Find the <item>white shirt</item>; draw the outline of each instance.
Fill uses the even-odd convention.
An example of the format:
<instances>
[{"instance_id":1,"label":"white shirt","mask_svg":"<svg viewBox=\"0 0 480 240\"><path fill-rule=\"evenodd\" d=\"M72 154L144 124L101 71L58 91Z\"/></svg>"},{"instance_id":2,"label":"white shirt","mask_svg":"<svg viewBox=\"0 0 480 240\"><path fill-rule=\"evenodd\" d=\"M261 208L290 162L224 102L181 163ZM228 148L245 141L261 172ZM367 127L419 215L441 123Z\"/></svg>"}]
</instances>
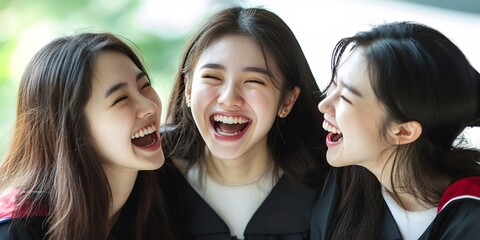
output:
<instances>
[{"instance_id":1,"label":"white shirt","mask_svg":"<svg viewBox=\"0 0 480 240\"><path fill-rule=\"evenodd\" d=\"M402 208L391 196L388 192L385 187L382 186L382 194L385 201L392 214L402 236L406 240L417 240L424 232L434 219L436 215L436 208L431 208L419 211L408 211Z\"/></svg>"},{"instance_id":2,"label":"white shirt","mask_svg":"<svg viewBox=\"0 0 480 240\"><path fill-rule=\"evenodd\" d=\"M248 183L240 185L227 185L219 183L214 180L204 171L202 175L199 175L200 169L198 165L194 165L185 175L186 179L190 184L203 198L222 219L229 228L231 234L239 239L244 239L243 234L248 223L256 211L271 191L276 182L273 181L273 168L258 178ZM182 166L175 164L183 171Z\"/></svg>"}]
</instances>

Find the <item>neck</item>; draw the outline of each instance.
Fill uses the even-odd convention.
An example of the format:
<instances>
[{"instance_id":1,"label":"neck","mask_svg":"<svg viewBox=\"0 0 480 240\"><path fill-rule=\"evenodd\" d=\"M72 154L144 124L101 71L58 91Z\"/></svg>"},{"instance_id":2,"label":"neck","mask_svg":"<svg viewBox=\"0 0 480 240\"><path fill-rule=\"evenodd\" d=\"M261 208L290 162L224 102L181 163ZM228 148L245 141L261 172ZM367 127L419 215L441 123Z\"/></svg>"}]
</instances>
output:
<instances>
[{"instance_id":1,"label":"neck","mask_svg":"<svg viewBox=\"0 0 480 240\"><path fill-rule=\"evenodd\" d=\"M251 154L255 156L238 159L219 159L212 155L210 151L206 150L205 158L207 173L212 179L219 183L226 185L242 185L250 183L261 177L273 167L273 160L271 154L266 151L264 154L259 153Z\"/></svg>"},{"instance_id":2,"label":"neck","mask_svg":"<svg viewBox=\"0 0 480 240\"><path fill-rule=\"evenodd\" d=\"M396 194L393 193L392 179L391 175L393 174L391 164L387 163L388 164L378 169L383 169L374 173L381 184L385 187L388 192L399 206L402 206L405 210L410 211L419 211L427 209L433 207L421 201L403 187L396 182L395 187ZM395 177L392 178L395 179Z\"/></svg>"},{"instance_id":3,"label":"neck","mask_svg":"<svg viewBox=\"0 0 480 240\"><path fill-rule=\"evenodd\" d=\"M112 195L112 202L111 209L109 214L110 222L109 224L110 228L114 225L122 208L130 195L135 183L138 171L127 170L123 169L113 168L109 166L105 166L104 168L110 187Z\"/></svg>"},{"instance_id":4,"label":"neck","mask_svg":"<svg viewBox=\"0 0 480 240\"><path fill-rule=\"evenodd\" d=\"M399 206L402 206L405 210L410 211L419 211L427 209L432 207L418 199L410 193L412 191L405 191L403 186L398 185L398 182L395 186L396 194L394 194L392 184L393 165L392 161L386 161L378 161L386 164L379 164L376 166L371 167L367 167L377 178L382 185L384 186L391 196Z\"/></svg>"},{"instance_id":5,"label":"neck","mask_svg":"<svg viewBox=\"0 0 480 240\"><path fill-rule=\"evenodd\" d=\"M434 206L430 206L425 203L420 202L420 200L416 199L412 194L406 193L397 192L397 195L395 195L392 190L388 188L384 185L386 188L391 197L395 200L396 203L404 209L408 211L421 211L432 207Z\"/></svg>"}]
</instances>

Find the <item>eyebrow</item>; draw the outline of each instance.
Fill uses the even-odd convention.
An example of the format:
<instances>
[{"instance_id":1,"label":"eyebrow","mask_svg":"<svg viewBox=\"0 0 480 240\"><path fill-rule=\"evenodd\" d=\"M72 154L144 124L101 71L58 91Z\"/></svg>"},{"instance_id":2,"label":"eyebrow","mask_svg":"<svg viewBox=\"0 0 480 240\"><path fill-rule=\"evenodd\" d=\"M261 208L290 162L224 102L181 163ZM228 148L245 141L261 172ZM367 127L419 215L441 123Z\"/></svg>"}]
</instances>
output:
<instances>
[{"instance_id":1,"label":"eyebrow","mask_svg":"<svg viewBox=\"0 0 480 240\"><path fill-rule=\"evenodd\" d=\"M129 85L125 82L121 82L114 85L107 89L106 93L105 94L105 98L106 98L116 91ZM138 81L145 76L146 76L145 72L141 71L136 76L136 81Z\"/></svg>"},{"instance_id":2,"label":"eyebrow","mask_svg":"<svg viewBox=\"0 0 480 240\"><path fill-rule=\"evenodd\" d=\"M263 74L268 76L271 77L271 75L269 71L267 69L258 67L244 67L242 70L242 71L247 72L255 72ZM203 65L200 69L210 68L215 69L225 70L225 68L223 65L219 64L212 63L208 63L208 64Z\"/></svg>"},{"instance_id":3,"label":"eyebrow","mask_svg":"<svg viewBox=\"0 0 480 240\"><path fill-rule=\"evenodd\" d=\"M242 69L244 70L242 71L251 72L255 72L263 74L268 76L271 77L271 75L269 71L267 71L267 69L256 67L246 67Z\"/></svg>"},{"instance_id":4,"label":"eyebrow","mask_svg":"<svg viewBox=\"0 0 480 240\"><path fill-rule=\"evenodd\" d=\"M343 81L341 81L343 87L344 87L349 91L353 93L355 95L361 97L363 97L363 95L354 87L350 85L349 85Z\"/></svg>"}]
</instances>

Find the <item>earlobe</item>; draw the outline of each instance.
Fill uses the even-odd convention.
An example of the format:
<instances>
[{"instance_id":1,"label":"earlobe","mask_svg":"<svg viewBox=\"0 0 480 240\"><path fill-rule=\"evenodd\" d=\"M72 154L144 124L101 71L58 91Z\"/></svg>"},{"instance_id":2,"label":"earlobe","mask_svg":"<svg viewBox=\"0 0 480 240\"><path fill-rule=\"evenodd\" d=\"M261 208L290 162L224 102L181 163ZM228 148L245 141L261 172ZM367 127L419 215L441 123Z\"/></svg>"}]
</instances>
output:
<instances>
[{"instance_id":1,"label":"earlobe","mask_svg":"<svg viewBox=\"0 0 480 240\"><path fill-rule=\"evenodd\" d=\"M394 127L394 134L395 142L400 145L404 144L408 144L413 142L417 140L420 136L422 132L422 127L420 123L416 121L409 121L403 123L397 124Z\"/></svg>"},{"instance_id":2,"label":"earlobe","mask_svg":"<svg viewBox=\"0 0 480 240\"><path fill-rule=\"evenodd\" d=\"M279 109L278 116L281 118L285 118L290 112L300 93L300 90L298 86L295 86L292 90L287 93L283 101L282 107Z\"/></svg>"}]
</instances>

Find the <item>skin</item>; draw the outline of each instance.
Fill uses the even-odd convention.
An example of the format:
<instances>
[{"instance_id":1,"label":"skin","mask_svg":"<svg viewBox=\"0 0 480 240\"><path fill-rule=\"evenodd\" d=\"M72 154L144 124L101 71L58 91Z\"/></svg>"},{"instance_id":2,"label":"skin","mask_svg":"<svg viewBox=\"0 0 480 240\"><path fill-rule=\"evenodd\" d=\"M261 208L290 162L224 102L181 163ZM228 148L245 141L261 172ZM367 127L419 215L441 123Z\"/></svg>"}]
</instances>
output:
<instances>
[{"instance_id":1,"label":"skin","mask_svg":"<svg viewBox=\"0 0 480 240\"><path fill-rule=\"evenodd\" d=\"M381 124L386 115L382 106L378 101L371 87L369 77L367 70L367 63L362 54L362 49L355 49L339 67L333 84L329 87L326 98L320 102L318 108L324 115L325 121L329 126L341 131L343 135L342 140L333 143L327 136L328 145L327 160L332 166L339 167L351 165L357 165L365 167L379 176L382 170L383 164L387 159L381 157L381 152L391 145L384 143L380 135Z\"/></svg>"},{"instance_id":2,"label":"skin","mask_svg":"<svg viewBox=\"0 0 480 240\"><path fill-rule=\"evenodd\" d=\"M329 134L326 139L328 148L327 157L329 164L335 167L340 167L352 165L363 166L373 173L390 193L394 192L391 186L392 164L389 158L395 145L411 143L417 139L421 132L421 125L415 121L403 123L388 123L386 137L382 138L381 134L382 124L387 115L382 104L375 95L371 86L368 70L368 63L363 54L363 48L357 47L343 61L339 67L334 82L328 89L326 98L319 103L318 108L324 115L324 128L331 133L340 133L344 136L340 140ZM416 211L425 209L427 206L418 202L412 195L403 193L401 189L397 189L398 196L391 194L397 202L407 210Z\"/></svg>"},{"instance_id":3,"label":"skin","mask_svg":"<svg viewBox=\"0 0 480 240\"><path fill-rule=\"evenodd\" d=\"M124 54L114 51L108 51L99 55L95 64L95 71L92 86L92 94L84 110L98 151L102 157L102 164L112 190L113 202L112 217L115 218L120 209L124 204L132 190L139 170L152 170L160 168L164 162L164 157L159 138L158 131L155 131L157 142L148 148L136 146L132 142L132 135L149 126L154 126L159 129L161 113L161 101L155 90L151 87L148 79L136 65ZM112 91L116 85L116 90Z\"/></svg>"},{"instance_id":4,"label":"skin","mask_svg":"<svg viewBox=\"0 0 480 240\"><path fill-rule=\"evenodd\" d=\"M240 184L256 178L262 174L273 162L272 157L267 145L267 135L273 124L276 117L283 111L289 112L299 93L298 89L288 93L286 97L282 100L280 90L273 84L272 78L281 79L280 75L270 76L267 70L265 59L257 43L248 37L236 35L227 35L217 40L202 53L193 71L192 79L185 78L188 88L186 92L187 101L191 102L191 110L196 124L208 148L205 156L208 175L220 182L230 184ZM229 135L217 130L212 120L213 116L220 117L235 117L249 123L247 127L238 134ZM276 65L272 67L273 72L277 73Z\"/></svg>"}]
</instances>

